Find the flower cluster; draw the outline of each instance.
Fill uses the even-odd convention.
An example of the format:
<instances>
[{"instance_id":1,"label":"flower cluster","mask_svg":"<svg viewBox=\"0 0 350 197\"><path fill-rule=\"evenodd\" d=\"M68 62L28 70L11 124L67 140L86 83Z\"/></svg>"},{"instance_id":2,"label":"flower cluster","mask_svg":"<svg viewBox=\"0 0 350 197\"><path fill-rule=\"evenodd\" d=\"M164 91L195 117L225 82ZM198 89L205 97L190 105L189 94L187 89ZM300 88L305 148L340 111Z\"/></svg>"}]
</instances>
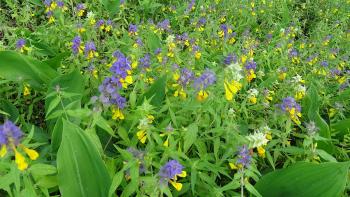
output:
<instances>
[{"instance_id":1,"label":"flower cluster","mask_svg":"<svg viewBox=\"0 0 350 197\"><path fill-rule=\"evenodd\" d=\"M176 160L170 160L160 169L159 174L160 178L160 182L163 184L171 183L177 191L180 191L182 188L182 184L177 182L177 178L180 177L186 177L187 173L183 169L185 168Z\"/></svg>"},{"instance_id":2,"label":"flower cluster","mask_svg":"<svg viewBox=\"0 0 350 197\"><path fill-rule=\"evenodd\" d=\"M282 100L282 104L280 104L280 107L282 111L287 112L290 117L296 124L300 124L300 120L299 119L301 116L301 108L299 104L297 103L293 97L287 97Z\"/></svg>"},{"instance_id":3,"label":"flower cluster","mask_svg":"<svg viewBox=\"0 0 350 197\"><path fill-rule=\"evenodd\" d=\"M29 157L32 160L36 160L39 156L39 155L35 150L28 148L22 144L20 144L20 141L23 135L23 133L20 128L16 126L12 121L6 120L3 125L0 126L0 157L4 157L7 153L8 149L12 150L15 154L15 162L20 170L24 170L28 168L28 164L25 157L22 155L18 149L18 147L22 149Z\"/></svg>"},{"instance_id":4,"label":"flower cluster","mask_svg":"<svg viewBox=\"0 0 350 197\"><path fill-rule=\"evenodd\" d=\"M173 76L173 77L176 82L176 83L172 85L177 89L174 94L175 98L176 97L180 96L182 98L186 98L187 97L187 93L186 93L185 89L194 78L194 75L192 71L186 68L183 68L180 73L181 74L175 73Z\"/></svg>"},{"instance_id":5,"label":"flower cluster","mask_svg":"<svg viewBox=\"0 0 350 197\"><path fill-rule=\"evenodd\" d=\"M198 91L197 96L197 100L200 101L204 101L209 95L207 91L206 90L207 87L215 83L216 79L216 76L214 72L208 69L206 69L202 74L202 75L195 79L194 82L194 86Z\"/></svg>"}]
</instances>

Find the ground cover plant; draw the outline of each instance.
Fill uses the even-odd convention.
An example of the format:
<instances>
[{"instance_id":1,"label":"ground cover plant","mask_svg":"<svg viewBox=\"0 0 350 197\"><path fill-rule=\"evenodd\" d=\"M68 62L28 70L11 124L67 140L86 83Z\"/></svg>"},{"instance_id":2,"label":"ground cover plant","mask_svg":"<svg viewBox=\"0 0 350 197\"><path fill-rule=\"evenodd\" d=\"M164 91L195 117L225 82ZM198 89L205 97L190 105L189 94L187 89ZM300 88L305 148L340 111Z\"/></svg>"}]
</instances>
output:
<instances>
[{"instance_id":1,"label":"ground cover plant","mask_svg":"<svg viewBox=\"0 0 350 197\"><path fill-rule=\"evenodd\" d=\"M193 0L187 1L169 0L90 0L84 1L62 0L0 0L0 196L65 196L69 197L150 196L327 196L349 196L350 109L349 66L350 36L350 0L277 0L273 1L221 0Z\"/></svg>"}]
</instances>

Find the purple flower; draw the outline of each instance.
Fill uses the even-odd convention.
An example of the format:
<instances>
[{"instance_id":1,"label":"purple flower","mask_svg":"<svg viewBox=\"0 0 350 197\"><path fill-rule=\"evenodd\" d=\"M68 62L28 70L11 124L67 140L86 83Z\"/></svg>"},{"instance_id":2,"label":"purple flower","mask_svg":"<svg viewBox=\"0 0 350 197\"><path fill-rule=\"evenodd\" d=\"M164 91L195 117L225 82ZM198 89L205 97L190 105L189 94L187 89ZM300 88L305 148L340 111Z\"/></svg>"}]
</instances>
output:
<instances>
[{"instance_id":1,"label":"purple flower","mask_svg":"<svg viewBox=\"0 0 350 197\"><path fill-rule=\"evenodd\" d=\"M189 84L192 79L193 81L194 76L193 72L190 70L186 68L183 68L181 71L180 78L178 79L178 83L184 87Z\"/></svg>"},{"instance_id":2,"label":"purple flower","mask_svg":"<svg viewBox=\"0 0 350 197\"><path fill-rule=\"evenodd\" d=\"M197 24L197 28L198 27L205 25L206 21L206 18L202 17L201 17L198 22Z\"/></svg>"},{"instance_id":3,"label":"purple flower","mask_svg":"<svg viewBox=\"0 0 350 197\"><path fill-rule=\"evenodd\" d=\"M127 71L130 70L131 70L131 64L127 57L126 57L120 52L114 52L117 54L113 54L118 59L112 64L112 68L111 66L110 70L116 77L124 78L123 79L128 75Z\"/></svg>"},{"instance_id":4,"label":"purple flower","mask_svg":"<svg viewBox=\"0 0 350 197\"><path fill-rule=\"evenodd\" d=\"M194 7L195 3L195 0L191 0L191 1L188 5L187 10L186 8L186 12L190 12Z\"/></svg>"},{"instance_id":5,"label":"purple flower","mask_svg":"<svg viewBox=\"0 0 350 197\"><path fill-rule=\"evenodd\" d=\"M20 128L15 125L14 123L9 120L6 120L3 125L0 126L0 145L7 145L10 143L14 143L14 145L18 145L19 141L23 135L23 133Z\"/></svg>"},{"instance_id":6,"label":"purple flower","mask_svg":"<svg viewBox=\"0 0 350 197\"><path fill-rule=\"evenodd\" d=\"M51 5L52 1L53 0L45 0L44 3L45 6L49 7Z\"/></svg>"},{"instance_id":7,"label":"purple flower","mask_svg":"<svg viewBox=\"0 0 350 197\"><path fill-rule=\"evenodd\" d=\"M297 103L293 97L287 97L282 100L282 104L280 104L280 107L282 111L286 112L292 109L293 108L295 108L296 111L299 112L301 111L301 106Z\"/></svg>"},{"instance_id":8,"label":"purple flower","mask_svg":"<svg viewBox=\"0 0 350 197\"><path fill-rule=\"evenodd\" d=\"M256 62L253 60L249 60L251 61L246 62L245 67L245 69L249 71L250 70L254 70L255 72L256 68Z\"/></svg>"},{"instance_id":9,"label":"purple flower","mask_svg":"<svg viewBox=\"0 0 350 197\"><path fill-rule=\"evenodd\" d=\"M95 25L96 28L99 28L104 25L105 21L102 19L100 19L100 21L99 19Z\"/></svg>"},{"instance_id":10,"label":"purple flower","mask_svg":"<svg viewBox=\"0 0 350 197\"><path fill-rule=\"evenodd\" d=\"M248 148L247 145L243 145L243 146L239 148L238 153L238 157L237 164L243 165L242 166L243 168L247 168L250 164L251 160L251 156Z\"/></svg>"},{"instance_id":11,"label":"purple flower","mask_svg":"<svg viewBox=\"0 0 350 197\"><path fill-rule=\"evenodd\" d=\"M233 54L229 54L224 60L224 64L226 65L230 65L232 63L236 63L237 61L237 56Z\"/></svg>"},{"instance_id":12,"label":"purple flower","mask_svg":"<svg viewBox=\"0 0 350 197\"><path fill-rule=\"evenodd\" d=\"M20 39L16 42L16 48L19 49L23 48L25 46L26 42L26 40L22 38Z\"/></svg>"},{"instance_id":13,"label":"purple flower","mask_svg":"<svg viewBox=\"0 0 350 197\"><path fill-rule=\"evenodd\" d=\"M79 3L76 7L77 11L79 11L85 9L85 5L83 3Z\"/></svg>"},{"instance_id":14,"label":"purple flower","mask_svg":"<svg viewBox=\"0 0 350 197\"><path fill-rule=\"evenodd\" d=\"M289 57L294 58L292 57L297 57L298 55L298 51L294 48L290 50L289 53Z\"/></svg>"},{"instance_id":15,"label":"purple flower","mask_svg":"<svg viewBox=\"0 0 350 197\"><path fill-rule=\"evenodd\" d=\"M57 1L57 5L59 8L63 8L64 6L64 2L62 1Z\"/></svg>"},{"instance_id":16,"label":"purple flower","mask_svg":"<svg viewBox=\"0 0 350 197\"><path fill-rule=\"evenodd\" d=\"M129 34L136 34L137 32L137 25L133 24L130 24L128 30Z\"/></svg>"},{"instance_id":17,"label":"purple flower","mask_svg":"<svg viewBox=\"0 0 350 197\"><path fill-rule=\"evenodd\" d=\"M95 45L93 41L90 41L86 43L85 46L85 56L88 57L90 52L95 52L96 50L96 49Z\"/></svg>"},{"instance_id":18,"label":"purple flower","mask_svg":"<svg viewBox=\"0 0 350 197\"><path fill-rule=\"evenodd\" d=\"M142 174L146 172L146 168L144 160L145 152L143 151L141 151L131 147L130 146L127 150L128 152L132 154L134 158L138 159L140 163L139 168L139 174ZM129 173L131 173L127 171L127 175Z\"/></svg>"},{"instance_id":19,"label":"purple flower","mask_svg":"<svg viewBox=\"0 0 350 197\"><path fill-rule=\"evenodd\" d=\"M143 46L143 43L141 38L137 38L136 41L135 41L138 46Z\"/></svg>"},{"instance_id":20,"label":"purple flower","mask_svg":"<svg viewBox=\"0 0 350 197\"><path fill-rule=\"evenodd\" d=\"M160 170L159 173L160 178L161 176L161 181L165 181L170 179L174 179L176 175L181 174L184 168L177 160L171 160L163 166Z\"/></svg>"},{"instance_id":21,"label":"purple flower","mask_svg":"<svg viewBox=\"0 0 350 197\"><path fill-rule=\"evenodd\" d=\"M208 86L214 84L216 80L216 76L214 72L208 69L206 69L202 74L200 77L196 78L194 82L194 86L197 90L206 89Z\"/></svg>"},{"instance_id":22,"label":"purple flower","mask_svg":"<svg viewBox=\"0 0 350 197\"><path fill-rule=\"evenodd\" d=\"M139 63L141 67L145 68L149 68L151 64L150 59L150 54L146 54L143 58L140 58Z\"/></svg>"},{"instance_id":23,"label":"purple flower","mask_svg":"<svg viewBox=\"0 0 350 197\"><path fill-rule=\"evenodd\" d=\"M167 19L163 20L163 21L158 23L157 26L158 28L164 31L170 31L170 21Z\"/></svg>"},{"instance_id":24,"label":"purple flower","mask_svg":"<svg viewBox=\"0 0 350 197\"><path fill-rule=\"evenodd\" d=\"M73 38L72 43L72 48L73 54L78 54L79 52L80 47L81 43L81 39L80 36L77 36Z\"/></svg>"},{"instance_id":25,"label":"purple flower","mask_svg":"<svg viewBox=\"0 0 350 197\"><path fill-rule=\"evenodd\" d=\"M154 53L156 55L160 54L162 50L161 48L157 48Z\"/></svg>"},{"instance_id":26,"label":"purple flower","mask_svg":"<svg viewBox=\"0 0 350 197\"><path fill-rule=\"evenodd\" d=\"M328 65L329 65L327 61L323 61L319 64L324 67L328 67Z\"/></svg>"}]
</instances>

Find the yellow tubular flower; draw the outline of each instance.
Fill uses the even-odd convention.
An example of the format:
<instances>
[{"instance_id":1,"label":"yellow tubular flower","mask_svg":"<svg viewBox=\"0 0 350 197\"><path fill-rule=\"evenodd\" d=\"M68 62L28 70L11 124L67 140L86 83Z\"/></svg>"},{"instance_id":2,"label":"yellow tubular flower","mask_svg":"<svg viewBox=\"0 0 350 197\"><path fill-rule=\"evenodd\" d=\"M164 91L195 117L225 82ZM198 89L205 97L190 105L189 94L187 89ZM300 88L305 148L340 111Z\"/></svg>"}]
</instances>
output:
<instances>
[{"instance_id":1,"label":"yellow tubular flower","mask_svg":"<svg viewBox=\"0 0 350 197\"><path fill-rule=\"evenodd\" d=\"M117 119L121 120L125 119L125 118L122 112L119 108L115 108L117 109L112 109L112 115L113 113L112 118L113 120L117 120Z\"/></svg>"},{"instance_id":2,"label":"yellow tubular flower","mask_svg":"<svg viewBox=\"0 0 350 197\"><path fill-rule=\"evenodd\" d=\"M5 144L4 143L1 147L0 152L0 156L1 158L5 156L7 152L7 148Z\"/></svg>"},{"instance_id":3,"label":"yellow tubular flower","mask_svg":"<svg viewBox=\"0 0 350 197\"><path fill-rule=\"evenodd\" d=\"M28 165L28 163L26 162L24 157L15 149L14 148L15 156L15 162L17 165L19 170L23 171L23 170L27 169Z\"/></svg>"},{"instance_id":4,"label":"yellow tubular flower","mask_svg":"<svg viewBox=\"0 0 350 197\"><path fill-rule=\"evenodd\" d=\"M262 146L258 146L260 147L257 147L258 155L263 158L265 158L265 150Z\"/></svg>"},{"instance_id":5,"label":"yellow tubular flower","mask_svg":"<svg viewBox=\"0 0 350 197\"><path fill-rule=\"evenodd\" d=\"M39 156L39 155L35 150L31 149L28 148L23 145L21 145L21 147L24 151L29 157L31 160L36 160Z\"/></svg>"},{"instance_id":6,"label":"yellow tubular flower","mask_svg":"<svg viewBox=\"0 0 350 197\"><path fill-rule=\"evenodd\" d=\"M182 184L181 183L177 183L176 181L169 180L171 181L169 181L177 191L181 191L182 188Z\"/></svg>"},{"instance_id":7,"label":"yellow tubular flower","mask_svg":"<svg viewBox=\"0 0 350 197\"><path fill-rule=\"evenodd\" d=\"M229 101L231 101L232 100L234 95L242 88L242 84L234 80L231 81L231 83L226 80L225 80L224 84L225 92L225 98Z\"/></svg>"},{"instance_id":8,"label":"yellow tubular flower","mask_svg":"<svg viewBox=\"0 0 350 197\"><path fill-rule=\"evenodd\" d=\"M145 144L147 138L146 131L145 130L141 130L136 133L138 134L136 134L139 140L142 144Z\"/></svg>"},{"instance_id":9,"label":"yellow tubular flower","mask_svg":"<svg viewBox=\"0 0 350 197\"><path fill-rule=\"evenodd\" d=\"M202 54L198 51L195 52L195 57L197 60L200 59L201 55Z\"/></svg>"},{"instance_id":10,"label":"yellow tubular flower","mask_svg":"<svg viewBox=\"0 0 350 197\"><path fill-rule=\"evenodd\" d=\"M229 165L232 170L235 170L239 168L235 165L235 164L230 162Z\"/></svg>"},{"instance_id":11,"label":"yellow tubular flower","mask_svg":"<svg viewBox=\"0 0 350 197\"><path fill-rule=\"evenodd\" d=\"M28 85L24 85L23 95L26 96L30 95L30 89Z\"/></svg>"},{"instance_id":12,"label":"yellow tubular flower","mask_svg":"<svg viewBox=\"0 0 350 197\"><path fill-rule=\"evenodd\" d=\"M197 95L197 100L199 101L203 101L207 99L208 95L209 94L205 91L203 90L200 90Z\"/></svg>"}]
</instances>

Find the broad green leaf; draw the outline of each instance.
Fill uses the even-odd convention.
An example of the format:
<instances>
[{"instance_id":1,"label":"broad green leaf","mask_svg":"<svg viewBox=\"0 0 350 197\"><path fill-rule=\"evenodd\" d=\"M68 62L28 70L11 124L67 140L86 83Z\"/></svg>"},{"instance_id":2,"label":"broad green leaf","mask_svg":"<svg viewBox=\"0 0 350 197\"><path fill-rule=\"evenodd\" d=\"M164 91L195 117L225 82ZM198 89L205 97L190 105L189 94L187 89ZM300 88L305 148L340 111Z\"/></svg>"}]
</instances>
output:
<instances>
[{"instance_id":1,"label":"broad green leaf","mask_svg":"<svg viewBox=\"0 0 350 197\"><path fill-rule=\"evenodd\" d=\"M56 78L50 83L49 88L47 94L48 95L45 100L45 104L46 114L48 115L47 120L60 117L64 113L58 111L63 109L61 104L56 105L57 101L58 94L56 90L58 87L62 93L61 97L63 105L68 110L73 110L81 108L81 100L84 90L84 80L79 70L77 69L72 72L66 75L62 75ZM52 122L49 122L49 126L51 127L55 124L53 120ZM50 106L57 106L51 109ZM50 116L48 112L51 112ZM79 119L78 117L74 119Z\"/></svg>"},{"instance_id":2,"label":"broad green leaf","mask_svg":"<svg viewBox=\"0 0 350 197\"><path fill-rule=\"evenodd\" d=\"M54 78L59 74L54 70L47 64L35 59L18 53L13 51L0 51L0 77L14 81L25 81L29 83L32 87L36 88L40 88L43 84L47 84Z\"/></svg>"},{"instance_id":3,"label":"broad green leaf","mask_svg":"<svg viewBox=\"0 0 350 197\"><path fill-rule=\"evenodd\" d=\"M161 47L161 43L159 38L156 34L152 33L149 33L147 36L146 43L147 41L147 45L150 50L151 51L155 51L156 49Z\"/></svg>"},{"instance_id":4,"label":"broad green leaf","mask_svg":"<svg viewBox=\"0 0 350 197\"><path fill-rule=\"evenodd\" d=\"M184 150L182 150L186 153L187 151L192 145L196 140L197 139L198 127L197 125L193 123L194 124L189 125L186 131L184 132L186 132L184 138Z\"/></svg>"},{"instance_id":5,"label":"broad green leaf","mask_svg":"<svg viewBox=\"0 0 350 197\"><path fill-rule=\"evenodd\" d=\"M262 196L277 197L277 196L292 197L296 196L301 197L333 197L340 196L343 191L344 191L347 179L349 164L349 162L340 163L332 162L324 163L319 164L311 163L298 163L284 169L279 170L266 174L258 181L255 187Z\"/></svg>"},{"instance_id":6,"label":"broad green leaf","mask_svg":"<svg viewBox=\"0 0 350 197\"><path fill-rule=\"evenodd\" d=\"M10 102L7 100L2 100L1 98L0 103L0 109L5 112L9 115L8 117L11 121L15 122L18 118L19 116L19 112L17 108Z\"/></svg>"},{"instance_id":7,"label":"broad green leaf","mask_svg":"<svg viewBox=\"0 0 350 197\"><path fill-rule=\"evenodd\" d=\"M314 121L318 128L319 128L319 132L320 136L326 138L330 139L331 137L330 130L328 125L322 117L320 116L319 111L320 102L320 98L318 94L317 88L313 83L307 92L307 94L305 98L306 102L305 106L306 106L308 117L310 121ZM333 151L333 147L331 143L329 142L325 142L319 141L318 144L319 144L319 148L326 150L327 152L331 152Z\"/></svg>"},{"instance_id":8,"label":"broad green leaf","mask_svg":"<svg viewBox=\"0 0 350 197\"><path fill-rule=\"evenodd\" d=\"M345 135L350 133L350 118L342 120L341 120L336 123L331 125L331 129L336 133L336 137L339 139L343 140L344 136Z\"/></svg>"},{"instance_id":9,"label":"broad green leaf","mask_svg":"<svg viewBox=\"0 0 350 197\"><path fill-rule=\"evenodd\" d=\"M104 9L106 9L109 13L109 14L112 19L114 15L119 12L120 5L120 1L118 0L100 0L102 3L104 7Z\"/></svg>"},{"instance_id":10,"label":"broad green leaf","mask_svg":"<svg viewBox=\"0 0 350 197\"><path fill-rule=\"evenodd\" d=\"M111 181L105 165L96 148L84 131L77 126L67 120L63 120L63 128L61 145L58 151L57 158L58 179L60 191L63 197L67 196L84 197L107 196L110 186Z\"/></svg>"},{"instance_id":11,"label":"broad green leaf","mask_svg":"<svg viewBox=\"0 0 350 197\"><path fill-rule=\"evenodd\" d=\"M100 114L96 114L95 116L94 114L94 121L93 125L96 125L101 128L105 131L112 136L116 137L115 136L114 132L113 130L108 123L107 120L104 119Z\"/></svg>"},{"instance_id":12,"label":"broad green leaf","mask_svg":"<svg viewBox=\"0 0 350 197\"><path fill-rule=\"evenodd\" d=\"M257 197L262 197L262 195L249 183L245 183L245 185L244 185L247 190L252 194Z\"/></svg>"},{"instance_id":13,"label":"broad green leaf","mask_svg":"<svg viewBox=\"0 0 350 197\"><path fill-rule=\"evenodd\" d=\"M63 53L59 54L52 58L44 61L44 63L48 64L51 68L56 69L60 67L62 60L68 56L69 56L70 53L68 52Z\"/></svg>"},{"instance_id":14,"label":"broad green leaf","mask_svg":"<svg viewBox=\"0 0 350 197\"><path fill-rule=\"evenodd\" d=\"M156 81L152 85L148 91L144 94L144 98L150 99L151 98L150 104L154 106L160 107L165 97L165 90L167 78L167 76L165 75L161 77ZM141 103L141 100L140 101Z\"/></svg>"},{"instance_id":15,"label":"broad green leaf","mask_svg":"<svg viewBox=\"0 0 350 197\"><path fill-rule=\"evenodd\" d=\"M59 119L57 119L57 120L51 134L51 148L53 153L56 153L58 150L61 143L63 127L63 122L61 118Z\"/></svg>"},{"instance_id":16,"label":"broad green leaf","mask_svg":"<svg viewBox=\"0 0 350 197\"><path fill-rule=\"evenodd\" d=\"M124 177L124 171L122 170L120 171L114 175L113 179L112 180L111 186L109 190L109 195L107 196L112 196L115 191L116 191L118 187L121 183Z\"/></svg>"}]
</instances>

